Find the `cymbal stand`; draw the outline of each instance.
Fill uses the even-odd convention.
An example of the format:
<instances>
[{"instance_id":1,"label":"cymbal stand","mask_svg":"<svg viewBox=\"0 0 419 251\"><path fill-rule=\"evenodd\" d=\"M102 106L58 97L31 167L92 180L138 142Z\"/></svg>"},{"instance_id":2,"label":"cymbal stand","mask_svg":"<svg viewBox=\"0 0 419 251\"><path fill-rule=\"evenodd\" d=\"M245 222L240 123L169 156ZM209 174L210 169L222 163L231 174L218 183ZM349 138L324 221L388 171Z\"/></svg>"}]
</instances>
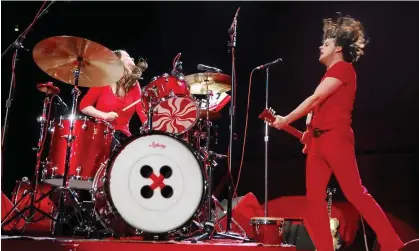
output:
<instances>
[{"instance_id":1,"label":"cymbal stand","mask_svg":"<svg viewBox=\"0 0 419 251\"><path fill-rule=\"evenodd\" d=\"M17 207L23 200L26 196L31 195L31 200L30 205L25 209L24 209L13 217L7 221L2 222L2 227L8 224L19 216L23 217L26 223L32 222L32 218L36 215L35 214L34 210L44 215L53 219L49 214L41 210L35 206L35 198L37 194L38 188L39 176L41 160L44 145L44 141L45 133L48 119L47 114L50 114L51 106L50 106L55 95L50 97L47 93L43 103L42 113L38 120L41 125L40 130L40 134L37 146L35 149L37 153L36 158L35 174L34 175L33 182L31 185L32 190L26 193L21 197L3 219L7 219L10 215ZM29 215L27 218L23 213L29 208Z\"/></svg>"},{"instance_id":2,"label":"cymbal stand","mask_svg":"<svg viewBox=\"0 0 419 251\"><path fill-rule=\"evenodd\" d=\"M62 186L53 190L60 190L58 206L58 213L57 217L54 231L54 235L63 235L63 224L68 222L72 215L83 209L81 203L79 202L77 194L68 186L68 174L70 166L71 150L72 150L73 142L75 137L74 132L74 123L76 116L76 111L78 103L78 98L81 92L78 86L81 67L81 63L83 59L81 57L77 58L78 62L78 67L73 71L74 77L74 87L72 91L72 102L71 113L69 119L70 120L69 133L66 138L67 140L66 156L65 163L65 170L64 172ZM65 215L65 198L67 198L66 193L69 193L69 198L73 199L77 203L77 208L74 209L76 210L66 218ZM84 222L79 222L83 225Z\"/></svg>"},{"instance_id":3,"label":"cymbal stand","mask_svg":"<svg viewBox=\"0 0 419 251\"><path fill-rule=\"evenodd\" d=\"M265 145L265 160L264 158L265 164L264 162L265 174L264 201L264 217L268 217L268 156L269 132L269 128L268 123L265 123L265 135L264 139ZM265 105L266 109L268 109L269 99L269 67L267 67L266 70L266 86L265 101Z\"/></svg>"},{"instance_id":4,"label":"cymbal stand","mask_svg":"<svg viewBox=\"0 0 419 251\"><path fill-rule=\"evenodd\" d=\"M147 123L148 131L151 131L153 127L152 128L153 119L152 121L153 113L153 107L151 102L152 98L153 97L148 97L148 104L149 108L148 106L147 119Z\"/></svg>"}]
</instances>

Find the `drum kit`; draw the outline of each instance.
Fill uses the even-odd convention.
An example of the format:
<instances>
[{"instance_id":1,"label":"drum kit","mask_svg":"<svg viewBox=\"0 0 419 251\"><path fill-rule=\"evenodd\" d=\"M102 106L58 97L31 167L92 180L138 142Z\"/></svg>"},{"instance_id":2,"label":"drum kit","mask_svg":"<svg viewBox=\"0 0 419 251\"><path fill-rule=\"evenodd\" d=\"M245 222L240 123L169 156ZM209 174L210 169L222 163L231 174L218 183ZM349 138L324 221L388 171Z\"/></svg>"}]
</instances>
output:
<instances>
[{"instance_id":1,"label":"drum kit","mask_svg":"<svg viewBox=\"0 0 419 251\"><path fill-rule=\"evenodd\" d=\"M215 209L221 205L212 194L212 171L219 159L227 157L212 151L210 142L214 141L213 133L218 128L210 121L219 118L221 109L232 99L227 93L231 88L231 77L217 72L202 72L186 76L182 75L182 64L179 60L180 54L176 57L173 71L156 77L143 87L141 102L149 117L138 133L111 150L114 129L112 123L80 114L77 110L81 87L101 87L117 81L124 75L123 65L115 53L100 44L83 38L68 36L58 36L45 39L37 44L33 51L33 58L38 67L54 79L72 85L72 103L65 115L55 115L51 110L53 102L67 106L59 97L60 89L51 82L36 85L37 89L45 94L41 115L38 119L41 128L36 153L35 174L32 181L25 177L16 184L12 197L14 206L2 224L2 229L9 224L14 224L14 230L24 233L59 236L74 235L78 232L89 237L116 236L138 236L156 238L181 237L190 238L193 231L205 231L203 222L216 224ZM44 152L45 147L50 149Z\"/></svg>"}]
</instances>

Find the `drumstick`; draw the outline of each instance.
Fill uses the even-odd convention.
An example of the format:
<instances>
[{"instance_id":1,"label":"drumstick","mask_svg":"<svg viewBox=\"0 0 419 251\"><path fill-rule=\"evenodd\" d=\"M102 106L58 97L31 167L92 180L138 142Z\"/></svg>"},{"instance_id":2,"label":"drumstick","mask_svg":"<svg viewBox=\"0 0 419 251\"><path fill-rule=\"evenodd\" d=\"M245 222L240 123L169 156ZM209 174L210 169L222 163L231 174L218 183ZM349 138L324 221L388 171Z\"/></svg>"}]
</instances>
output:
<instances>
[{"instance_id":1,"label":"drumstick","mask_svg":"<svg viewBox=\"0 0 419 251\"><path fill-rule=\"evenodd\" d=\"M126 107L121 110L124 111L125 111L135 105L141 101L141 98L137 100Z\"/></svg>"}]
</instances>

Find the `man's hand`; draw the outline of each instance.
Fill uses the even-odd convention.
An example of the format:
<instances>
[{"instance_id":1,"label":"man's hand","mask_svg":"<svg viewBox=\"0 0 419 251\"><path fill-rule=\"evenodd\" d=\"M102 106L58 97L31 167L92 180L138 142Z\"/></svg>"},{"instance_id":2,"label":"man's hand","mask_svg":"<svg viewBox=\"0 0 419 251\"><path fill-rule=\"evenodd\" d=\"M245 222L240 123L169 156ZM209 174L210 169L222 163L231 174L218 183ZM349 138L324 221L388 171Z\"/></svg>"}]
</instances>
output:
<instances>
[{"instance_id":1,"label":"man's hand","mask_svg":"<svg viewBox=\"0 0 419 251\"><path fill-rule=\"evenodd\" d=\"M269 124L270 126L274 127L279 130L280 130L287 125L288 125L287 118L285 117L279 116L281 115L276 115L275 118L276 118L274 122Z\"/></svg>"}]
</instances>

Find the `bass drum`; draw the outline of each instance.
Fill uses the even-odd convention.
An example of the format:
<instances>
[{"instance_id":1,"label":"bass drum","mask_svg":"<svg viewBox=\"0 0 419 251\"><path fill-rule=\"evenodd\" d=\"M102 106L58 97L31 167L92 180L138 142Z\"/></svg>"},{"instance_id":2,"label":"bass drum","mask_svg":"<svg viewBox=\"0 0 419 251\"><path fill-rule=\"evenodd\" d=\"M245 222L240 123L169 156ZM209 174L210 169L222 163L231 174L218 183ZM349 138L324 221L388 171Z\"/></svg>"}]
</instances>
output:
<instances>
[{"instance_id":1,"label":"bass drum","mask_svg":"<svg viewBox=\"0 0 419 251\"><path fill-rule=\"evenodd\" d=\"M95 212L105 227L115 232L132 234L136 230L151 234L164 235L180 229L192 221L205 202L205 185L202 165L197 155L186 143L163 132L152 131L134 137L123 145L111 159L106 172L103 167L94 180L94 190Z\"/></svg>"}]
</instances>

